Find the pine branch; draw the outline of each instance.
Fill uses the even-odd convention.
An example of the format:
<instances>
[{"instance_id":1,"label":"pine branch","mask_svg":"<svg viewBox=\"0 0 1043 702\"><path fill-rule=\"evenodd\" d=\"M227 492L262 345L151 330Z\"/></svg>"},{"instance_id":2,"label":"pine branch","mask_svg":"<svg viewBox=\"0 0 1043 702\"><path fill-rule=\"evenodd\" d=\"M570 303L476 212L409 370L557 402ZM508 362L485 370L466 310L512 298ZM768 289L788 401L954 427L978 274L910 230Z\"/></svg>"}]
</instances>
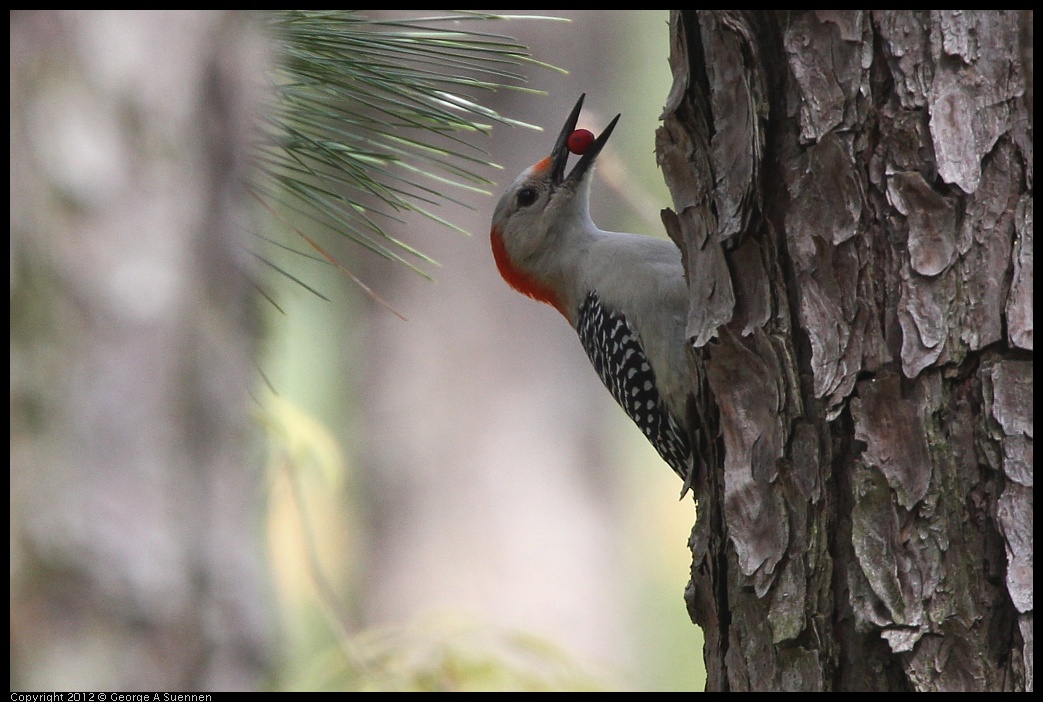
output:
<instances>
[{"instance_id":1,"label":"pine branch","mask_svg":"<svg viewBox=\"0 0 1043 702\"><path fill-rule=\"evenodd\" d=\"M431 210L444 202L462 203L449 192L485 191L492 182L479 171L498 167L470 136L476 133L488 134L494 124L534 127L508 118L480 104L479 95L500 89L526 90L523 67L550 67L532 59L526 47L486 28L513 19L562 19L542 16L497 15L455 10L440 15L375 19L357 11L281 11L264 14L278 43L275 100L266 117L266 140L258 149L264 176L252 189L273 211L297 213L321 230L337 234L381 256L399 262L427 277L419 265L435 263L419 250L389 235L384 227L414 212L444 225L456 228ZM297 234L314 249L319 245L300 230ZM347 272L322 249L319 255ZM266 261L284 274L285 267Z\"/></svg>"}]
</instances>

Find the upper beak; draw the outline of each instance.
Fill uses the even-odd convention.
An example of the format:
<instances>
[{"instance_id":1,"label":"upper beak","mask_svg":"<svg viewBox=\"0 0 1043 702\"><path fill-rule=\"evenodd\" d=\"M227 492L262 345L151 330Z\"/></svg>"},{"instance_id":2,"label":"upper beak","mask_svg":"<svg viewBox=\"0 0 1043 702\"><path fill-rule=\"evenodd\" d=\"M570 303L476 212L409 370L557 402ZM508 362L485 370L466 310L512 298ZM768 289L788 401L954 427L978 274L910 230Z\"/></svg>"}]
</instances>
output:
<instances>
[{"instance_id":1,"label":"upper beak","mask_svg":"<svg viewBox=\"0 0 1043 702\"><path fill-rule=\"evenodd\" d=\"M559 185L566 181L578 183L589 169L607 141L620 117L619 113L614 118L583 155L566 178L565 171L569 153L567 142L569 137L575 129L586 94L582 93L558 137L551 154L551 163L550 176L552 184Z\"/></svg>"}]
</instances>

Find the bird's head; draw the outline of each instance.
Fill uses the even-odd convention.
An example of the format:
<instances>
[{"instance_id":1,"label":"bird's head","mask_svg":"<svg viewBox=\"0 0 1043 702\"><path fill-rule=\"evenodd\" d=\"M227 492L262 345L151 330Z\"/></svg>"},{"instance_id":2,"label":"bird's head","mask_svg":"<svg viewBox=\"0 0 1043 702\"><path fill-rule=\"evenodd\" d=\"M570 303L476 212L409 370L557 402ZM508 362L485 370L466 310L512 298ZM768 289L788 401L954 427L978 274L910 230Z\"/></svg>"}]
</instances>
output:
<instances>
[{"instance_id":1,"label":"bird's head","mask_svg":"<svg viewBox=\"0 0 1043 702\"><path fill-rule=\"evenodd\" d=\"M567 246L569 233L582 231L591 225L588 204L590 177L594 163L620 118L618 114L597 138L591 141L590 133L576 128L585 96L581 95L560 133L550 154L520 174L504 193L494 211L491 232L492 249L499 271L511 287L529 296L561 308L545 280L541 280L538 262L546 252L557 244ZM581 156L569 173L565 173L570 152Z\"/></svg>"}]
</instances>

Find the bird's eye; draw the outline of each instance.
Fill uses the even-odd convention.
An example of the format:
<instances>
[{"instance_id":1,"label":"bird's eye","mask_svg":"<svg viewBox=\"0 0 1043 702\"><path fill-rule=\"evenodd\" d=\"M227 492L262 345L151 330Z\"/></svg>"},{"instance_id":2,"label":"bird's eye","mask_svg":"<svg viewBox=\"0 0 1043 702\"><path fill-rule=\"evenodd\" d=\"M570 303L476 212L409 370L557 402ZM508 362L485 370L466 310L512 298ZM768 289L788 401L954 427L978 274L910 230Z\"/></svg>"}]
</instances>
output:
<instances>
[{"instance_id":1,"label":"bird's eye","mask_svg":"<svg viewBox=\"0 0 1043 702\"><path fill-rule=\"evenodd\" d=\"M532 205L538 199L538 194L536 190L532 188L525 188L518 192L517 199L518 206L527 207Z\"/></svg>"}]
</instances>

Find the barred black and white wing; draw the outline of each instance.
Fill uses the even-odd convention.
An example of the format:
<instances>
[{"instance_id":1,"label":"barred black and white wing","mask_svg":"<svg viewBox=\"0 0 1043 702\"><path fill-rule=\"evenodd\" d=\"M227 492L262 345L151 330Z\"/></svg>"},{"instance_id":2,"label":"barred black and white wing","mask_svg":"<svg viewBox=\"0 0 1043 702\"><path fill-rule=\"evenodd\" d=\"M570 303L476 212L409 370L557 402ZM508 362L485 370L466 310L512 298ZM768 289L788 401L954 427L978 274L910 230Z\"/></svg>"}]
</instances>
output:
<instances>
[{"instance_id":1,"label":"barred black and white wing","mask_svg":"<svg viewBox=\"0 0 1043 702\"><path fill-rule=\"evenodd\" d=\"M599 376L617 402L640 429L674 471L688 484L691 461L691 449L687 435L681 423L671 415L657 388L655 374L642 347L640 339L628 323L624 315L603 305L595 292L589 292L580 308L577 323L577 331L583 347Z\"/></svg>"}]
</instances>

